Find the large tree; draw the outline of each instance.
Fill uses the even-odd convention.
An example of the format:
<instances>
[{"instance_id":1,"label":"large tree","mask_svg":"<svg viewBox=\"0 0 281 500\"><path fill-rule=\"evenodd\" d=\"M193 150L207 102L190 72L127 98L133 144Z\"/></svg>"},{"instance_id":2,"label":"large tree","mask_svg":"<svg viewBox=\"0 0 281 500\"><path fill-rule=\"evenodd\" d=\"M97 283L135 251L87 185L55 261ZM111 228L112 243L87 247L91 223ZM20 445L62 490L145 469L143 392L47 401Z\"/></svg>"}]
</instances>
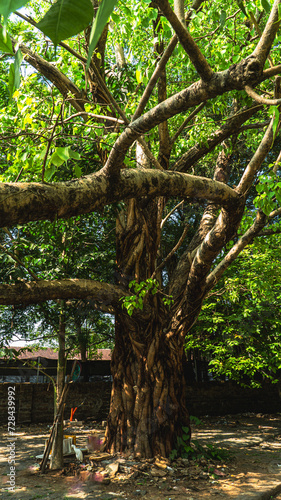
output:
<instances>
[{"instance_id":1,"label":"large tree","mask_svg":"<svg viewBox=\"0 0 281 500\"><path fill-rule=\"evenodd\" d=\"M26 225L31 221L64 219L101 210L111 204L116 212L116 271L109 282L82 277L14 281L8 279L0 287L0 304L30 304L48 300L67 299L91 300L93 307L115 313L115 347L112 359L113 384L105 445L108 450L148 457L158 454L168 456L184 426L189 425L183 371L185 337L199 315L204 299L243 249L263 230L267 238L277 230L280 213L278 175L279 158L272 147L279 134L280 77L281 67L278 63L280 39L279 34L281 0L246 2L194 0L186 6L184 0L157 0L120 3L112 14L112 20L103 30L87 70L87 59L92 39L89 27L66 43L58 35L64 9L53 20L53 31L46 28L47 20L35 25L42 16L44 2L26 14L18 13L19 23L12 18L10 26L11 42L2 34L0 49L16 53L9 80L10 93L18 83L16 73L20 58L16 37L21 33L20 49L26 64L33 66L38 74L27 76L2 113L2 183L0 187L1 227ZM251 202L251 221L247 224L243 217L247 201L262 171L265 177L255 207ZM47 38L40 35L39 28L59 43L54 54ZM76 16L68 15L66 24L76 24ZM65 178L59 169L66 159ZM63 2L59 1L51 9L63 8ZM48 90L46 81L51 82L52 90ZM71 116L69 105L75 109Z\"/></svg>"}]
</instances>

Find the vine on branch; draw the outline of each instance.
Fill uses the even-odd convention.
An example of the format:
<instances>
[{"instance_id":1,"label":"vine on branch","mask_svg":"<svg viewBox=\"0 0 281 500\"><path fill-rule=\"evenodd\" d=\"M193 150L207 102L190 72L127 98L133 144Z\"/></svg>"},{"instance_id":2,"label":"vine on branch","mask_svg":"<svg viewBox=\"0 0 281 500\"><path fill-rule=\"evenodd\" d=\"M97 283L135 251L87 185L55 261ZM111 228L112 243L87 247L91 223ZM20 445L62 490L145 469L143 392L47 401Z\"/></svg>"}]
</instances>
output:
<instances>
[{"instance_id":1,"label":"vine on branch","mask_svg":"<svg viewBox=\"0 0 281 500\"><path fill-rule=\"evenodd\" d=\"M164 305L170 307L174 302L173 297L164 294L158 290L159 284L156 279L149 278L145 281L138 283L135 279L129 283L129 288L133 290L134 295L121 297L122 307L126 309L129 316L133 316L132 315L135 309L143 310L145 296L149 293L153 295L160 293L163 295L162 300Z\"/></svg>"}]
</instances>

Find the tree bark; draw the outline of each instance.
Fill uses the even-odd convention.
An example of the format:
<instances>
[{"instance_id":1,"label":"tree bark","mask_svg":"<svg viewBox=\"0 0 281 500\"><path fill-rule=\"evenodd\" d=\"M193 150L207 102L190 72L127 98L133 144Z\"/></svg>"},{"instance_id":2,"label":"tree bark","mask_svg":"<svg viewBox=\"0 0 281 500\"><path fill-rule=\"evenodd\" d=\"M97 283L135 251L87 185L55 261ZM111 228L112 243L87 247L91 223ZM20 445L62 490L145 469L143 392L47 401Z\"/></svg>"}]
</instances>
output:
<instances>
[{"instance_id":1,"label":"tree bark","mask_svg":"<svg viewBox=\"0 0 281 500\"><path fill-rule=\"evenodd\" d=\"M110 410L106 432L105 449L111 452L118 452L128 455L146 458L158 455L168 457L176 444L176 439L182 432L182 427L189 427L189 418L186 405L185 382L183 372L184 349L183 340L178 335L168 335L170 313L164 306L160 296L147 293L144 299L144 306L151 311L148 317L139 313L131 317L126 313L119 310L115 317L115 346L111 363L113 381ZM134 200L129 202L117 219L117 234L116 253L118 269L118 285L128 289L128 284L133 280L140 282L149 279L156 270L160 241L163 204L155 200Z\"/></svg>"},{"instance_id":2,"label":"tree bark","mask_svg":"<svg viewBox=\"0 0 281 500\"><path fill-rule=\"evenodd\" d=\"M116 178L108 176L103 169L95 174L84 176L77 180L53 183L6 183L0 184L0 198L1 212L0 227L11 226L15 224L29 222L33 220L65 218L102 209L105 205L132 198L167 196L183 196L210 200L223 205L232 205L239 200L239 196L231 187L204 177L175 172L166 172L153 169L123 169Z\"/></svg>"},{"instance_id":3,"label":"tree bark","mask_svg":"<svg viewBox=\"0 0 281 500\"><path fill-rule=\"evenodd\" d=\"M65 380L65 319L63 309L60 314L58 339L59 347L58 353L57 376L56 405L56 413L58 410L58 406L63 391ZM59 419L56 426L55 432L55 436L53 444L50 466L51 469L61 469L64 463L63 460L63 410Z\"/></svg>"},{"instance_id":4,"label":"tree bark","mask_svg":"<svg viewBox=\"0 0 281 500\"><path fill-rule=\"evenodd\" d=\"M170 339L164 330L161 320L155 309L154 318L149 323L141 325L124 314L118 314L116 318L116 342L112 358L112 368L113 380L110 409L106 434L105 447L109 452L120 452L130 456L146 458L159 455L167 458L176 445L176 437L182 434L182 426L189 427L189 417L186 404L185 382L183 372L183 343L179 349L174 339Z\"/></svg>"}]
</instances>

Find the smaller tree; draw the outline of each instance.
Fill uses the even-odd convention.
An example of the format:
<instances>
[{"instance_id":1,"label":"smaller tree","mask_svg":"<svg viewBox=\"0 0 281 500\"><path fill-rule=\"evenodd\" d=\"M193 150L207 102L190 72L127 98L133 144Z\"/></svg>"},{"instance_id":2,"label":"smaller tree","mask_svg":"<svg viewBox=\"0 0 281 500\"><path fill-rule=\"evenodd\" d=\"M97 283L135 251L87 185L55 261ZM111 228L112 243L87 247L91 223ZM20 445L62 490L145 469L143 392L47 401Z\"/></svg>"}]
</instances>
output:
<instances>
[{"instance_id":1,"label":"smaller tree","mask_svg":"<svg viewBox=\"0 0 281 500\"><path fill-rule=\"evenodd\" d=\"M187 350L197 348L209 361L209 368L215 377L226 377L236 381L243 385L259 386L264 379L279 383L281 371L281 291L280 284L281 280L280 263L280 235L277 234L268 241L263 235L255 239L254 243L245 249L231 268L227 270L224 277L209 296L203 307L197 323L188 336L186 346Z\"/></svg>"},{"instance_id":2,"label":"smaller tree","mask_svg":"<svg viewBox=\"0 0 281 500\"><path fill-rule=\"evenodd\" d=\"M65 222L57 221L50 223L43 222L39 226L32 224L27 227L12 231L6 229L1 233L2 239L2 259L6 265L2 270L2 280L8 283L12 280L20 280L32 278L36 283L44 277L63 278L72 278L76 276L80 278L99 275L108 278L107 272L112 272L113 258L114 253L112 249L110 237L112 222L93 215L84 220L79 218ZM87 350L93 353L100 346L104 345L111 339L112 346L112 332L113 326L109 316L87 304L87 300L73 301L58 300L25 308L12 306L3 312L3 331L2 344L8 346L15 332L22 335L23 339L38 342L39 338L47 345L51 342L58 350L57 375L54 400L55 414L58 410L65 383L67 357L70 353L78 350L81 354L81 358L85 362ZM55 469L63 467L63 413L57 423L52 455L51 468ZM96 233L95 241L92 240L92 232L94 228ZM39 241L41 246L36 246Z\"/></svg>"}]
</instances>

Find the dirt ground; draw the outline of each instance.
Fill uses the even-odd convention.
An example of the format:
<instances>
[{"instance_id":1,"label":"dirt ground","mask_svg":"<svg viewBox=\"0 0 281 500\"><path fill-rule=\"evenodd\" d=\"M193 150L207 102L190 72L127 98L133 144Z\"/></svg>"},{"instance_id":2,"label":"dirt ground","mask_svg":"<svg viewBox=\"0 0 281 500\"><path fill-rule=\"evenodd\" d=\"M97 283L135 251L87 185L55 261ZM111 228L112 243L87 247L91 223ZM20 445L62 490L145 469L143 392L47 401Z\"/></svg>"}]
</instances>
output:
<instances>
[{"instance_id":1,"label":"dirt ground","mask_svg":"<svg viewBox=\"0 0 281 500\"><path fill-rule=\"evenodd\" d=\"M9 444L11 440L6 428L0 428L0 467L1 487L0 498L6 500L11 498L19 500L47 499L51 500L60 499L66 500L87 499L112 500L117 499L132 500L136 498L159 500L186 500L233 499L237 500L268 499L273 498L281 500L281 415L244 414L235 416L215 417L203 417L199 425L193 425L193 440L214 456L213 458L204 454L194 460L178 459L170 463L164 460L138 461L102 454L96 451L85 454L82 464L77 463L74 455L65 459L65 467L63 471L46 471L45 475L38 472L39 461L35 456L43 453L45 440L49 434L49 427L45 425L18 426L15 444L16 452L16 489L12 492L7 491L10 467L8 463L10 451ZM88 423L80 427L75 427L67 434L75 434L77 438L77 446L82 448L86 446L87 438L95 429L101 437L103 429L95 423ZM217 455L223 455L223 461L218 460ZM226 458L220 448L227 451Z\"/></svg>"}]
</instances>

